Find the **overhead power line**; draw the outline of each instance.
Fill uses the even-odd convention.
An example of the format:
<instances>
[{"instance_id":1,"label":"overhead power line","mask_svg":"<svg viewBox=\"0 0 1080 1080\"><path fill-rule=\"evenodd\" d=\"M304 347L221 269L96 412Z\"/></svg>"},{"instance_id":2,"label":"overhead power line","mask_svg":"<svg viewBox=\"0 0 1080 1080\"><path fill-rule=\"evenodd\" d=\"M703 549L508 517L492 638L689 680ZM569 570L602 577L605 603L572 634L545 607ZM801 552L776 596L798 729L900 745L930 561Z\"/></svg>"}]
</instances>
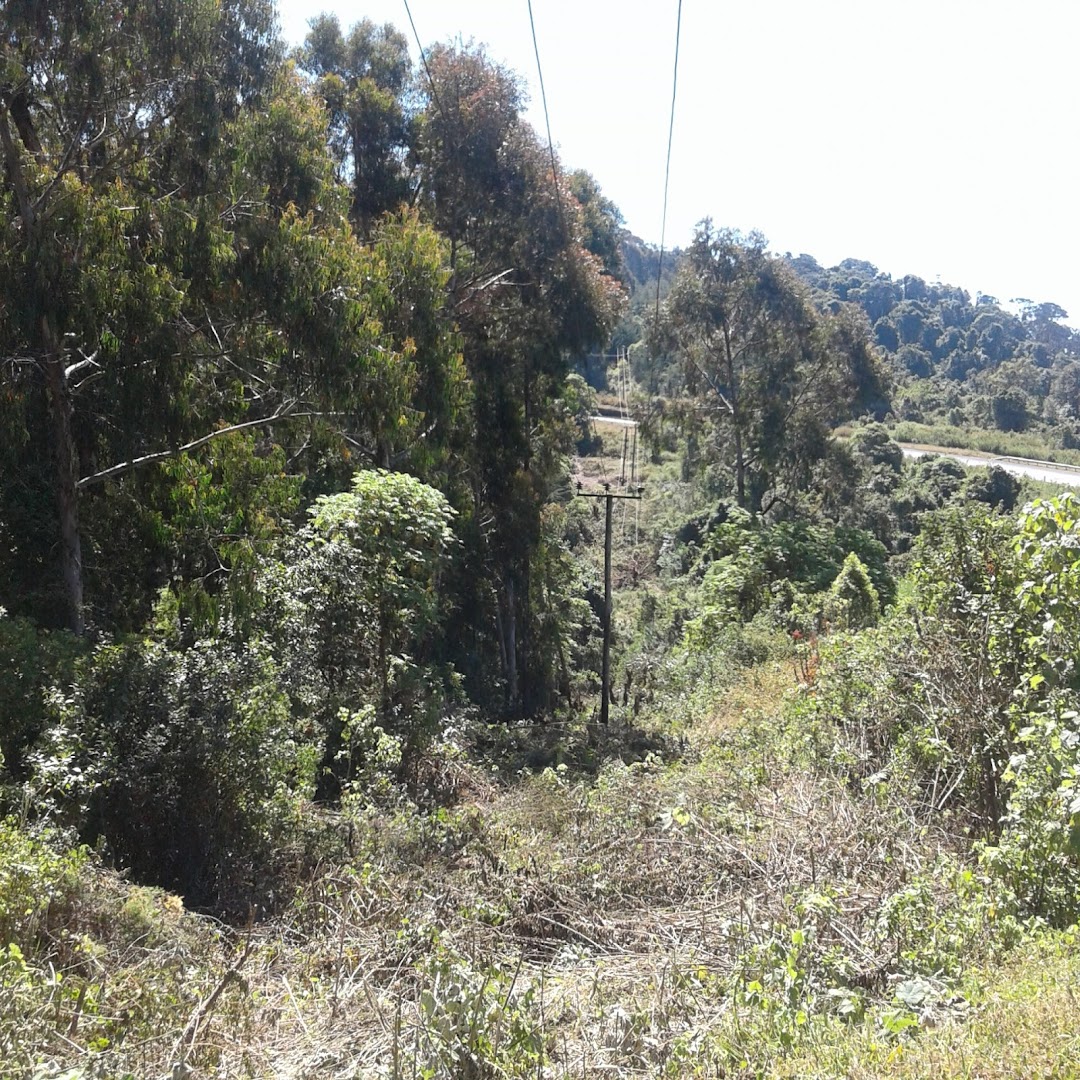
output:
<instances>
[{"instance_id":1,"label":"overhead power line","mask_svg":"<svg viewBox=\"0 0 1080 1080\"><path fill-rule=\"evenodd\" d=\"M546 96L531 0L528 0L528 9L532 39L536 61L549 150L552 172L552 179L560 223L564 236L566 230L558 178L556 159L554 151Z\"/></svg>"},{"instance_id":2,"label":"overhead power line","mask_svg":"<svg viewBox=\"0 0 1080 1080\"><path fill-rule=\"evenodd\" d=\"M665 175L660 252L658 261L656 307L656 319L659 323L660 295L663 257L666 234L666 223L670 170L677 89L679 50L681 34L681 18L682 0L678 1L673 80Z\"/></svg>"},{"instance_id":3,"label":"overhead power line","mask_svg":"<svg viewBox=\"0 0 1080 1080\"><path fill-rule=\"evenodd\" d=\"M409 0L404 0L404 4L407 14L418 48L422 65L426 75L435 105L448 124L449 120L440 100L435 85L427 60L426 53L421 42L410 8Z\"/></svg>"}]
</instances>

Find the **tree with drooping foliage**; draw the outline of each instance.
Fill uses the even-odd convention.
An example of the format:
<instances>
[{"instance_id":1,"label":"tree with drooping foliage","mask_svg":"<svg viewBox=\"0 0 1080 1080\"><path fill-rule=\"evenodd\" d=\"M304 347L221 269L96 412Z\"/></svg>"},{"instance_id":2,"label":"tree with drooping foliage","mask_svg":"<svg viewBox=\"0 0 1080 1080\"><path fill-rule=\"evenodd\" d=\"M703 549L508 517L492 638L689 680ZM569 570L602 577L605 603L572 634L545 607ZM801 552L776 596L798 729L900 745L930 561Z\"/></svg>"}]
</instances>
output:
<instances>
[{"instance_id":1,"label":"tree with drooping foliage","mask_svg":"<svg viewBox=\"0 0 1080 1080\"><path fill-rule=\"evenodd\" d=\"M699 227L653 333L653 351L673 351L681 360L688 390L704 404L713 424L716 454L730 474L738 505L757 513L807 486L810 468L823 457L832 425L883 401L883 380L864 325L848 310L829 316L817 312L781 260L767 254L764 237L716 229L708 220Z\"/></svg>"},{"instance_id":2,"label":"tree with drooping foliage","mask_svg":"<svg viewBox=\"0 0 1080 1080\"><path fill-rule=\"evenodd\" d=\"M474 443L466 455L472 508L462 527L470 576L491 582L490 592L467 587L466 610L473 655L498 649L507 705L530 712L548 691L545 685L528 677L536 648L531 606L540 585L533 577L534 555L541 536L541 509L564 474L563 455L569 450L558 406L568 372L567 356L600 343L613 326L623 297L620 284L585 245L591 234L583 224L582 209L561 174L553 175L551 157L523 118L521 90L515 77L478 49L439 46L427 56L434 87L418 120L415 155L420 165L419 203L449 242L449 305L460 329L472 390Z\"/></svg>"},{"instance_id":3,"label":"tree with drooping foliage","mask_svg":"<svg viewBox=\"0 0 1080 1080\"><path fill-rule=\"evenodd\" d=\"M410 196L406 162L410 139L410 127L405 100L413 72L406 38L389 23L380 27L365 18L344 33L336 16L324 13L312 20L305 42L298 54L299 65L315 79L315 89L325 103L329 119L330 142L342 178L352 190L350 215L359 232L367 237L380 214L395 209Z\"/></svg>"}]
</instances>

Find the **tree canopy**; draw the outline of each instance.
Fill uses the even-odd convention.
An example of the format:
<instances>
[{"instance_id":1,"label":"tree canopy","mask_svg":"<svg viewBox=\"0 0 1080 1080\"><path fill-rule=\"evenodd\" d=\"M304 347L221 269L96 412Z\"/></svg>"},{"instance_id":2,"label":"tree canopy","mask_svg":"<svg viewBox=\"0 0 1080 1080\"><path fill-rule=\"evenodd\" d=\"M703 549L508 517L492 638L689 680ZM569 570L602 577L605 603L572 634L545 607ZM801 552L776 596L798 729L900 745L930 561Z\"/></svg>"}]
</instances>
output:
<instances>
[{"instance_id":1,"label":"tree canopy","mask_svg":"<svg viewBox=\"0 0 1080 1080\"><path fill-rule=\"evenodd\" d=\"M857 315L843 308L836 314L820 314L781 260L767 254L764 238L755 233L747 237L705 221L698 229L666 301L655 334L655 349L673 351L681 362L688 390L703 403L713 423L715 450L730 476L739 506L758 512L805 486L810 468L824 455L827 438L833 424L878 405L883 397L881 376L865 329Z\"/></svg>"}]
</instances>

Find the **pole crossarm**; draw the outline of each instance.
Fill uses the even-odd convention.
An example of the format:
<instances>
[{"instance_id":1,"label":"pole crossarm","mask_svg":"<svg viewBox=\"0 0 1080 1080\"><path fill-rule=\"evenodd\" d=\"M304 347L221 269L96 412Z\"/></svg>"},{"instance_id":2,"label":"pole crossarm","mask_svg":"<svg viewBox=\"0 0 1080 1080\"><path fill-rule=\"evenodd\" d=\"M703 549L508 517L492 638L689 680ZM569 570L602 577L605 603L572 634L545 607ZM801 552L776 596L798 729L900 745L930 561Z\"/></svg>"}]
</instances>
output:
<instances>
[{"instance_id":1,"label":"pole crossarm","mask_svg":"<svg viewBox=\"0 0 1080 1080\"><path fill-rule=\"evenodd\" d=\"M577 496L584 497L639 500L643 498L644 488L639 488L636 493L621 493L602 491L591 491L579 490L576 492Z\"/></svg>"}]
</instances>

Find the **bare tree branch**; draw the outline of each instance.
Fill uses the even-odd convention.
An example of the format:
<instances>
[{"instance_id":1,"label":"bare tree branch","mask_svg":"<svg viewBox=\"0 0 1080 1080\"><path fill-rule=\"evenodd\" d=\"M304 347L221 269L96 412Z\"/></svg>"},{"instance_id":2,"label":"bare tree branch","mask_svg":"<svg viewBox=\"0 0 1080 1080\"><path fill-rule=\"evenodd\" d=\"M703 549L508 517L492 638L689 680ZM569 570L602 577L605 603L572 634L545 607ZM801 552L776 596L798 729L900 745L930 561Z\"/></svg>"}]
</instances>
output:
<instances>
[{"instance_id":1,"label":"bare tree branch","mask_svg":"<svg viewBox=\"0 0 1080 1080\"><path fill-rule=\"evenodd\" d=\"M248 421L218 429L206 435L177 447L133 458L82 478L77 483L76 488L80 490L108 479L122 475L138 467L166 460L196 449L219 437L256 427L268 425L297 415L317 415L308 413L298 414L291 412L287 406L270 416Z\"/></svg>"}]
</instances>

